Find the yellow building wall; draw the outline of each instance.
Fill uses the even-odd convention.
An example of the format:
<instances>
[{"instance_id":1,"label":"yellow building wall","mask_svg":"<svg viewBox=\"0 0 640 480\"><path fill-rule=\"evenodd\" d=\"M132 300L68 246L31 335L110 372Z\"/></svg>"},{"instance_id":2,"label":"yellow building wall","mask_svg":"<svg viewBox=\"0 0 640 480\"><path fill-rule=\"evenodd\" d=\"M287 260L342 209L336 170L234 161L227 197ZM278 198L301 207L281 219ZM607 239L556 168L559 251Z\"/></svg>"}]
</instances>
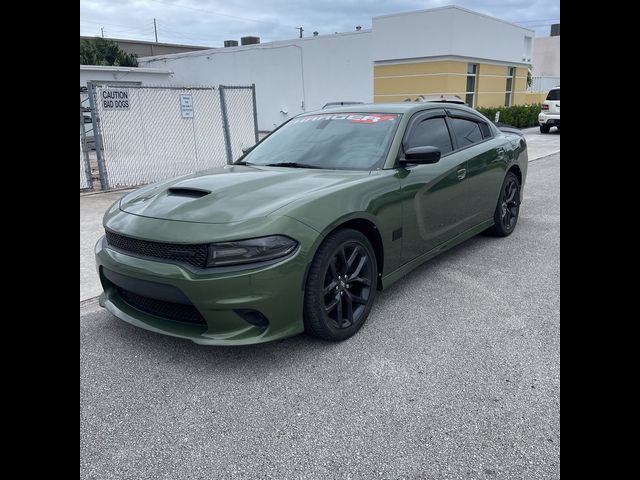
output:
<instances>
[{"instance_id":1,"label":"yellow building wall","mask_svg":"<svg viewBox=\"0 0 640 480\"><path fill-rule=\"evenodd\" d=\"M505 93L479 93L477 97L476 103L476 107L493 107L504 106Z\"/></svg>"},{"instance_id":2,"label":"yellow building wall","mask_svg":"<svg viewBox=\"0 0 640 480\"><path fill-rule=\"evenodd\" d=\"M456 95L464 100L466 94L467 62L453 61L432 61L411 63L374 65L374 102L401 102L408 98L413 100L420 95ZM504 105L506 89L507 66L479 63L478 74L476 78L476 107L495 107ZM527 104L526 82L527 69L519 66L516 70L513 85L512 105Z\"/></svg>"},{"instance_id":3,"label":"yellow building wall","mask_svg":"<svg viewBox=\"0 0 640 480\"><path fill-rule=\"evenodd\" d=\"M398 64L374 65L374 77L391 76L398 76L422 74L444 73L442 72L466 74L466 63L454 61L433 61L431 62L408 63Z\"/></svg>"},{"instance_id":4,"label":"yellow building wall","mask_svg":"<svg viewBox=\"0 0 640 480\"><path fill-rule=\"evenodd\" d=\"M530 104L528 105L541 103L546 99L547 93L548 92L528 92L524 94L524 99L523 103L526 104Z\"/></svg>"},{"instance_id":5,"label":"yellow building wall","mask_svg":"<svg viewBox=\"0 0 640 480\"><path fill-rule=\"evenodd\" d=\"M457 95L464 99L466 84L466 63L454 61L435 61L431 62L408 63L398 64L374 65L374 103L403 101L409 97L412 101L420 95L444 94L449 95Z\"/></svg>"}]
</instances>

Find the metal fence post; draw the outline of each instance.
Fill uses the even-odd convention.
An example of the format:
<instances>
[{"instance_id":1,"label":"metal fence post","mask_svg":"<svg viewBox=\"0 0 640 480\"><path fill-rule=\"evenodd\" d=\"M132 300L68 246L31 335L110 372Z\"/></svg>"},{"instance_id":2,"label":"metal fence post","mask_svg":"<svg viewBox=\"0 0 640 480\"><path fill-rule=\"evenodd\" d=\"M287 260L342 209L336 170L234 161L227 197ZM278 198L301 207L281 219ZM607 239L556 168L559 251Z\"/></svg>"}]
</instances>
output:
<instances>
[{"instance_id":1,"label":"metal fence post","mask_svg":"<svg viewBox=\"0 0 640 480\"><path fill-rule=\"evenodd\" d=\"M257 115L257 111L256 94L255 83L253 83L251 87L252 89L253 112L254 122L255 138L256 144L259 140L258 126Z\"/></svg>"},{"instance_id":2,"label":"metal fence post","mask_svg":"<svg viewBox=\"0 0 640 480\"><path fill-rule=\"evenodd\" d=\"M219 89L221 109L223 124L223 130L224 134L227 157L227 164L231 164L233 162L230 136L228 116L227 112L226 103L225 93L224 91L225 87L223 85L219 85Z\"/></svg>"},{"instance_id":3,"label":"metal fence post","mask_svg":"<svg viewBox=\"0 0 640 480\"><path fill-rule=\"evenodd\" d=\"M99 123L99 117L97 113L96 100L96 85L89 80L87 83L92 118L97 161L98 168L101 186L102 190L107 190L109 187L107 172L104 160L101 133L101 129Z\"/></svg>"},{"instance_id":4,"label":"metal fence post","mask_svg":"<svg viewBox=\"0 0 640 480\"><path fill-rule=\"evenodd\" d=\"M86 143L86 131L84 125L84 118L83 111L82 100L80 100L80 114L81 136L81 145L84 158L85 166L85 172L89 188L93 190L93 181L91 173L90 159Z\"/></svg>"}]
</instances>

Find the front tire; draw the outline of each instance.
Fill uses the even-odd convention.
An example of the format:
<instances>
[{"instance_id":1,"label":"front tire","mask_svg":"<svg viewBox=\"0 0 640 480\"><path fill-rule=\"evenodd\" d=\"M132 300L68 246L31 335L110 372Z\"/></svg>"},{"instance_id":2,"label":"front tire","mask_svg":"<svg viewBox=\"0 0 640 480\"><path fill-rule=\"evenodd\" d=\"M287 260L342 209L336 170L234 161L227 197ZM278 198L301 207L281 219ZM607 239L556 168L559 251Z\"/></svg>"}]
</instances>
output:
<instances>
[{"instance_id":1,"label":"front tire","mask_svg":"<svg viewBox=\"0 0 640 480\"><path fill-rule=\"evenodd\" d=\"M495 236L502 237L509 236L514 230L516 226L519 214L520 198L520 184L516 175L512 172L508 172L504 180L501 188L499 197L494 214L494 224L488 231Z\"/></svg>"},{"instance_id":2,"label":"front tire","mask_svg":"<svg viewBox=\"0 0 640 480\"><path fill-rule=\"evenodd\" d=\"M370 312L376 292L377 278L377 264L374 250L366 236L357 230L349 229L340 229L327 236L319 248L310 267L305 289L304 316L305 331L313 336L332 341L342 341L354 335L364 324Z\"/></svg>"},{"instance_id":3,"label":"front tire","mask_svg":"<svg viewBox=\"0 0 640 480\"><path fill-rule=\"evenodd\" d=\"M551 126L547 124L542 124L544 125L540 125L540 131L542 134L546 134L549 133Z\"/></svg>"}]
</instances>

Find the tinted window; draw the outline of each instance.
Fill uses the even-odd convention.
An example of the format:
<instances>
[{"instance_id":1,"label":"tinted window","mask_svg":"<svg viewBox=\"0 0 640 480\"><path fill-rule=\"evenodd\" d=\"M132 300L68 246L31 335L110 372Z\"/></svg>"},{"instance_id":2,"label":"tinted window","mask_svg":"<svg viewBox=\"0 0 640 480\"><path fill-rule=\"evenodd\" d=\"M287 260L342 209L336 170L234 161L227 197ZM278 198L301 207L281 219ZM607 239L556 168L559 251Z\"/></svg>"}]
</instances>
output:
<instances>
[{"instance_id":1,"label":"tinted window","mask_svg":"<svg viewBox=\"0 0 640 480\"><path fill-rule=\"evenodd\" d=\"M560 89L553 89L555 90L550 90L546 99L547 100L556 101L560 101Z\"/></svg>"},{"instance_id":2,"label":"tinted window","mask_svg":"<svg viewBox=\"0 0 640 480\"><path fill-rule=\"evenodd\" d=\"M445 122L444 118L431 118L425 120L414 126L406 142L406 147L411 148L419 146L434 146L440 148L443 155L449 152L453 149L451 140L447 126Z\"/></svg>"},{"instance_id":3,"label":"tinted window","mask_svg":"<svg viewBox=\"0 0 640 480\"><path fill-rule=\"evenodd\" d=\"M264 165L274 163L291 162L311 165L319 168L336 169L354 169L367 170L372 168L386 156L401 116L400 114L371 113L324 113L298 116L274 132L242 158L247 164Z\"/></svg>"},{"instance_id":4,"label":"tinted window","mask_svg":"<svg viewBox=\"0 0 640 480\"><path fill-rule=\"evenodd\" d=\"M463 148L478 142L482 141L482 134L478 123L460 118L451 118L452 125L457 139L459 148Z\"/></svg>"},{"instance_id":5,"label":"tinted window","mask_svg":"<svg viewBox=\"0 0 640 480\"><path fill-rule=\"evenodd\" d=\"M492 136L491 130L490 130L489 126L485 123L479 123L482 133L484 138L488 138Z\"/></svg>"}]
</instances>

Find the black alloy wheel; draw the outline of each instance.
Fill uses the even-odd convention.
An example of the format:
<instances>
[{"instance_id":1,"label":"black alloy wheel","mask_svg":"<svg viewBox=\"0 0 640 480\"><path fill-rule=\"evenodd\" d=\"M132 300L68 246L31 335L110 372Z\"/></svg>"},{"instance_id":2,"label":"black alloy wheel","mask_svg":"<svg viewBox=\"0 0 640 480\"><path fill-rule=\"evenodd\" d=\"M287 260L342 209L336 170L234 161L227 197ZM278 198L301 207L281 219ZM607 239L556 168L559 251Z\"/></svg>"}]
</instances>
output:
<instances>
[{"instance_id":1,"label":"black alloy wheel","mask_svg":"<svg viewBox=\"0 0 640 480\"><path fill-rule=\"evenodd\" d=\"M514 230L518 221L520 202L520 184L517 177L513 172L509 172L505 178L502 187L494 215L494 225L490 230L494 235L504 237L510 235Z\"/></svg>"},{"instance_id":2,"label":"black alloy wheel","mask_svg":"<svg viewBox=\"0 0 640 480\"><path fill-rule=\"evenodd\" d=\"M361 232L350 229L342 229L330 234L318 250L310 269L305 294L305 328L311 334L329 340L343 340L350 337L362 327L370 311L376 291L377 281L377 266L375 254L369 241Z\"/></svg>"}]
</instances>

